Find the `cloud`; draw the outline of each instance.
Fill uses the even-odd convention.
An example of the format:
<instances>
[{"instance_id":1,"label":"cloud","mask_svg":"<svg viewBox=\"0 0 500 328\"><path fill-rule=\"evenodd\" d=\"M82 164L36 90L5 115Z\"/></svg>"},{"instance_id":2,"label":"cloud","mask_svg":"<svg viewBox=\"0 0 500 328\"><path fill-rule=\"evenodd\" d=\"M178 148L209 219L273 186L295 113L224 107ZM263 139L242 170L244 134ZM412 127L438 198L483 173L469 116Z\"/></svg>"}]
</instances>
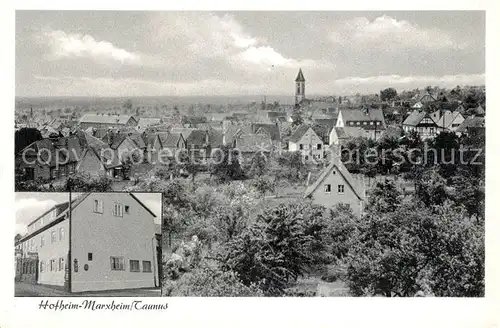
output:
<instances>
[{"instance_id":1,"label":"cloud","mask_svg":"<svg viewBox=\"0 0 500 328\"><path fill-rule=\"evenodd\" d=\"M45 200L41 201L34 198L23 198L15 201L14 205L16 218L16 233L20 233L22 234L26 233L26 226L35 218L52 207L58 203L53 200Z\"/></svg>"},{"instance_id":2,"label":"cloud","mask_svg":"<svg viewBox=\"0 0 500 328\"><path fill-rule=\"evenodd\" d=\"M224 59L233 69L246 71L250 70L266 71L273 67L291 68L308 67L325 64L322 62L317 62L312 59L298 59L285 56L267 42L265 38L254 36L245 31L245 27L231 15L227 14L222 16L212 13L171 13L164 15L160 15L160 19L154 20L152 24L160 27L160 37L154 41L159 42L186 42L186 48L190 54L186 58L195 58Z\"/></svg>"},{"instance_id":3,"label":"cloud","mask_svg":"<svg viewBox=\"0 0 500 328\"><path fill-rule=\"evenodd\" d=\"M430 29L422 28L405 20L398 20L387 15L383 15L376 18L372 21L365 17L358 17L350 20L330 35L330 39L335 43L343 45L361 45L365 47L373 47L398 50L401 48L416 48L432 50L447 49L464 49L468 44L455 40L448 34L438 29Z\"/></svg>"},{"instance_id":4,"label":"cloud","mask_svg":"<svg viewBox=\"0 0 500 328\"><path fill-rule=\"evenodd\" d=\"M76 34L69 34L61 30L46 30L41 33L40 40L49 46L51 51L50 56L55 59L66 58L90 58L99 61L104 60L118 62L124 64L132 64L137 65L141 63L140 55L118 47L107 41L98 41L90 35Z\"/></svg>"}]
</instances>

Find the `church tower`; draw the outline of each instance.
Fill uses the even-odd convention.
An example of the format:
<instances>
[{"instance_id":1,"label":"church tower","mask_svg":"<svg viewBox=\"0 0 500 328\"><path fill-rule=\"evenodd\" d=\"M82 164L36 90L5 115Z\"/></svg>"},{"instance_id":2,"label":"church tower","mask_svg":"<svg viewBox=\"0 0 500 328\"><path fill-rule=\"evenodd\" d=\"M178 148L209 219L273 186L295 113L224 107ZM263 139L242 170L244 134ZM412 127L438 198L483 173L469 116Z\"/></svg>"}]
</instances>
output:
<instances>
[{"instance_id":1,"label":"church tower","mask_svg":"<svg viewBox=\"0 0 500 328\"><path fill-rule=\"evenodd\" d=\"M295 81L296 86L295 87L295 105L299 105L301 101L305 99L305 79L301 69L299 69L299 71Z\"/></svg>"}]
</instances>

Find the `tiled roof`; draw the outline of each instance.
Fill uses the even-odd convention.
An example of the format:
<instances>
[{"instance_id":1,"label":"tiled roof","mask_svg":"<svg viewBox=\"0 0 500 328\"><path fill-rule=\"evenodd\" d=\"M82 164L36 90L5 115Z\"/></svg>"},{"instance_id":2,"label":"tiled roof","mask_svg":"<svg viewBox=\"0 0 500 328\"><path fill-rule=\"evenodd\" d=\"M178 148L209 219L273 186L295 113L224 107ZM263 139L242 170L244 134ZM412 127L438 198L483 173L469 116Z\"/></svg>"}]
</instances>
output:
<instances>
[{"instance_id":1,"label":"tiled roof","mask_svg":"<svg viewBox=\"0 0 500 328\"><path fill-rule=\"evenodd\" d=\"M447 110L443 112L442 115L437 122L437 125L440 127L444 128L448 128L457 117L461 115L458 111L452 112Z\"/></svg>"},{"instance_id":2,"label":"tiled roof","mask_svg":"<svg viewBox=\"0 0 500 328\"><path fill-rule=\"evenodd\" d=\"M58 158L60 162L76 162L83 150L82 144L77 136L69 136L67 137L60 137L54 140L48 139L44 139L36 141L24 148L33 150L26 153L28 155L32 154L38 156L41 162L44 163L48 162L49 167L55 166ZM64 158L67 154L68 158Z\"/></svg>"},{"instance_id":3,"label":"tiled roof","mask_svg":"<svg viewBox=\"0 0 500 328\"><path fill-rule=\"evenodd\" d=\"M469 116L462 123L457 129L456 132L466 132L468 128L473 128L484 127L485 123L485 117Z\"/></svg>"},{"instance_id":4,"label":"tiled roof","mask_svg":"<svg viewBox=\"0 0 500 328\"><path fill-rule=\"evenodd\" d=\"M344 177L344 179L354 192L360 201L364 199L364 193L362 189L358 185L355 180L349 172L345 166L338 157L334 157L331 162L329 166L324 169L318 179L314 183L307 187L305 192L304 197L308 197L312 195L312 194L324 180L329 173L335 168L336 168L339 173Z\"/></svg>"},{"instance_id":5,"label":"tiled roof","mask_svg":"<svg viewBox=\"0 0 500 328\"><path fill-rule=\"evenodd\" d=\"M402 125L415 126L420 123L425 116L426 116L426 112L422 111L414 110L414 111L410 113L410 114L405 120Z\"/></svg>"},{"instance_id":6,"label":"tiled roof","mask_svg":"<svg viewBox=\"0 0 500 328\"><path fill-rule=\"evenodd\" d=\"M297 128L293 133L290 138L289 141L294 142L298 142L307 131L309 130L310 126L306 124L303 124Z\"/></svg>"},{"instance_id":7,"label":"tiled roof","mask_svg":"<svg viewBox=\"0 0 500 328\"><path fill-rule=\"evenodd\" d=\"M335 130L339 139L355 138L360 137L366 137L366 133L365 132L362 128L356 127L335 127Z\"/></svg>"},{"instance_id":8,"label":"tiled roof","mask_svg":"<svg viewBox=\"0 0 500 328\"><path fill-rule=\"evenodd\" d=\"M121 124L125 125L132 117L131 115L117 115L97 114L86 114L80 119L79 123L89 123L112 124Z\"/></svg>"},{"instance_id":9,"label":"tiled roof","mask_svg":"<svg viewBox=\"0 0 500 328\"><path fill-rule=\"evenodd\" d=\"M380 139L393 138L400 138L403 134L403 129L399 126L388 126L386 130L381 134Z\"/></svg>"},{"instance_id":10,"label":"tiled roof","mask_svg":"<svg viewBox=\"0 0 500 328\"><path fill-rule=\"evenodd\" d=\"M253 123L252 126L253 133L257 133L259 129L265 130L270 136L272 141L280 141L281 137L280 133L279 126L275 124L274 124L273 124Z\"/></svg>"},{"instance_id":11,"label":"tiled roof","mask_svg":"<svg viewBox=\"0 0 500 328\"><path fill-rule=\"evenodd\" d=\"M161 118L140 118L137 124L141 129L143 129L147 127L152 125L156 125L161 124Z\"/></svg>"},{"instance_id":12,"label":"tiled roof","mask_svg":"<svg viewBox=\"0 0 500 328\"><path fill-rule=\"evenodd\" d=\"M243 135L239 136L236 140L236 148L242 152L268 152L272 150L272 143L271 139L268 135L254 134L247 135Z\"/></svg>"},{"instance_id":13,"label":"tiled roof","mask_svg":"<svg viewBox=\"0 0 500 328\"><path fill-rule=\"evenodd\" d=\"M369 125L363 126L364 129L376 128L381 130L386 128L382 109L377 108L375 109L371 108L366 110L356 109L344 109L340 110L344 124L346 125L350 121L378 121L382 123L378 126L374 125L373 126Z\"/></svg>"}]
</instances>

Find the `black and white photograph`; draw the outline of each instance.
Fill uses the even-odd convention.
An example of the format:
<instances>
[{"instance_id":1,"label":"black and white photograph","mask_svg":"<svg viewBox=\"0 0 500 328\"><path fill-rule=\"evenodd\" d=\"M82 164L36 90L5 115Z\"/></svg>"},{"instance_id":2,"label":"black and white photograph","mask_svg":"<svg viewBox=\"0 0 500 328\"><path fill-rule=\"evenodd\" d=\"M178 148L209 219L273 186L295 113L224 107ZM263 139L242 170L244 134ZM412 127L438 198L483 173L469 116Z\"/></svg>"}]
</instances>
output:
<instances>
[{"instance_id":1,"label":"black and white photograph","mask_svg":"<svg viewBox=\"0 0 500 328\"><path fill-rule=\"evenodd\" d=\"M76 193L61 192L55 193L21 192L16 194L16 221L15 254L16 271L15 280L15 296L36 297L111 297L156 297L160 296L161 256L161 193L100 193L96 192Z\"/></svg>"},{"instance_id":2,"label":"black and white photograph","mask_svg":"<svg viewBox=\"0 0 500 328\"><path fill-rule=\"evenodd\" d=\"M17 10L15 20L15 168L16 228L22 228L16 236L16 295L103 295L138 295L172 297L485 297L485 281L486 35L486 11L439 11L55 11ZM72 216L71 240L65 232ZM139 193L155 194L155 201Z\"/></svg>"}]
</instances>

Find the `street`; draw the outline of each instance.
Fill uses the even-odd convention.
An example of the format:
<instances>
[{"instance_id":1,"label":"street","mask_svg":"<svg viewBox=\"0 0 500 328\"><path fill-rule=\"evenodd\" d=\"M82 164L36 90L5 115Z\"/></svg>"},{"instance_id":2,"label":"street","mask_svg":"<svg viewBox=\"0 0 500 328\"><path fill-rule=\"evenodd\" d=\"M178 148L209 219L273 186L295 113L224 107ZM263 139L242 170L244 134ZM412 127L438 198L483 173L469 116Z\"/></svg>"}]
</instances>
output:
<instances>
[{"instance_id":1,"label":"street","mask_svg":"<svg viewBox=\"0 0 500 328\"><path fill-rule=\"evenodd\" d=\"M18 297L161 297L161 292L160 288L150 289L132 289L122 290L100 291L91 292L69 293L59 286L36 285L22 282L15 282L15 296Z\"/></svg>"}]
</instances>

